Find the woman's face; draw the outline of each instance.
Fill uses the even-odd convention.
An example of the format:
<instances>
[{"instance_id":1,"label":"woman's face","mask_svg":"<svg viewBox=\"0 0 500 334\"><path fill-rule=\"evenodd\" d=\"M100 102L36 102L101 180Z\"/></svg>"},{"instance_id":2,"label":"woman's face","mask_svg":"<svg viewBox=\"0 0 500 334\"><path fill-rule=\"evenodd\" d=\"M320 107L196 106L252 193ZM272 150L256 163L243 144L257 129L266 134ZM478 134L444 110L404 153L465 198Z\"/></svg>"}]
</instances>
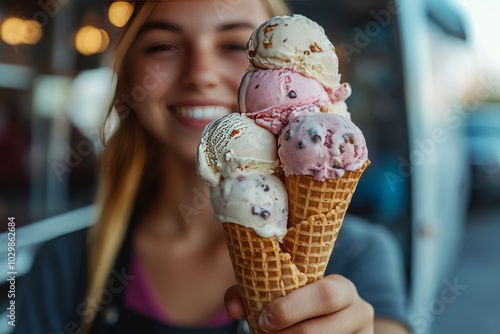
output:
<instances>
[{"instance_id":1,"label":"woman's face","mask_svg":"<svg viewBox=\"0 0 500 334\"><path fill-rule=\"evenodd\" d=\"M214 119L238 109L237 102L237 92L242 77L248 65L246 54L246 44L252 31L269 16L260 0L229 1L165 1L159 2L146 22L134 42L126 65L131 76L126 93L121 94L122 102L135 109L139 120L146 130L167 148L188 161L194 161L198 144L202 131L207 124Z\"/></svg>"}]
</instances>

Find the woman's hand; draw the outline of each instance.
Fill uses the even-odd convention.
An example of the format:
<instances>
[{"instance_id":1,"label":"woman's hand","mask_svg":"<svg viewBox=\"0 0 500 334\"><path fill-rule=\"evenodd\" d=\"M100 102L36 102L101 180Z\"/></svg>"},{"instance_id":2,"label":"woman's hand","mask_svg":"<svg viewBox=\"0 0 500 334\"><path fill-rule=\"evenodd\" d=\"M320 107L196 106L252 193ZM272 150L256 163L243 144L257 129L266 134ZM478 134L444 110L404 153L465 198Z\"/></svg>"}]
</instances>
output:
<instances>
[{"instance_id":1,"label":"woman's hand","mask_svg":"<svg viewBox=\"0 0 500 334\"><path fill-rule=\"evenodd\" d=\"M262 329L269 332L290 334L297 333L305 333L368 334L374 332L374 308L360 297L354 284L345 277L338 275L330 275L316 282L299 289L285 296L272 301L263 308L259 323ZM236 285L226 291L225 299L227 311L230 317L237 319L244 316L243 304Z\"/></svg>"}]
</instances>

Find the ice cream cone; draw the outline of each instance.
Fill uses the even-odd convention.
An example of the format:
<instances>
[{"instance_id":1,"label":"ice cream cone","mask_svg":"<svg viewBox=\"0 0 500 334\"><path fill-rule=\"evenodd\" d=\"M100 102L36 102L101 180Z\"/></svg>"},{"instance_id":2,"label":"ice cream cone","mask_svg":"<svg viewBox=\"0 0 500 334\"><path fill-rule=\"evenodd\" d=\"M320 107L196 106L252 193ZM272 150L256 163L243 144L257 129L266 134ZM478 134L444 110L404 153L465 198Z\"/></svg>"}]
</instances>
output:
<instances>
[{"instance_id":1,"label":"ice cream cone","mask_svg":"<svg viewBox=\"0 0 500 334\"><path fill-rule=\"evenodd\" d=\"M248 323L252 334L265 333L258 327L258 320L263 306L271 301L305 285L307 281L306 276L300 272L292 261L290 255L281 251L279 241L274 237L264 238L255 233L253 229L232 223L223 223L228 248L233 266L235 276L237 280L244 303Z\"/></svg>"},{"instance_id":2,"label":"ice cream cone","mask_svg":"<svg viewBox=\"0 0 500 334\"><path fill-rule=\"evenodd\" d=\"M311 176L299 175L285 176L289 206L289 227L283 241L283 251L289 253L293 262L302 273L306 274L309 284L323 278L333 248L343 222L344 217L358 182L363 172L370 163L368 159L362 167L354 171L346 171L341 178L329 180L323 182L315 180Z\"/></svg>"},{"instance_id":3,"label":"ice cream cone","mask_svg":"<svg viewBox=\"0 0 500 334\"><path fill-rule=\"evenodd\" d=\"M311 175L291 175L285 176L286 187L288 195L289 213L288 223L290 228L294 226L314 215L321 213L327 213L333 210L341 201L345 200L354 193L358 182L365 168L370 164L370 160L366 160L362 167L353 171L346 171L342 177L324 181L315 180Z\"/></svg>"},{"instance_id":4,"label":"ice cream cone","mask_svg":"<svg viewBox=\"0 0 500 334\"><path fill-rule=\"evenodd\" d=\"M333 249L336 240L343 222L344 217L352 195L350 193L347 198L341 202L329 212L325 214L321 213L316 214L288 229L287 233L283 240L283 251L291 254L291 259L298 269L307 276L308 284L317 281L323 277Z\"/></svg>"}]
</instances>

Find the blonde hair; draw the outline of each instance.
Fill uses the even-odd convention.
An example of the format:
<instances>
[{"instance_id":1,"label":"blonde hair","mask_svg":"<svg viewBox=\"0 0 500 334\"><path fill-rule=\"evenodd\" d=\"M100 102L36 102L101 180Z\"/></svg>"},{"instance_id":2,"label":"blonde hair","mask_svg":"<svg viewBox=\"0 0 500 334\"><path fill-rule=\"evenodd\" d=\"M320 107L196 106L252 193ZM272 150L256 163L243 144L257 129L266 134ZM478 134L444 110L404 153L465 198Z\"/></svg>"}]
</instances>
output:
<instances>
[{"instance_id":1,"label":"blonde hair","mask_svg":"<svg viewBox=\"0 0 500 334\"><path fill-rule=\"evenodd\" d=\"M97 207L97 215L96 222L89 231L88 240L89 254L88 269L87 301L97 300L99 305L111 270L113 266L128 229L129 223L148 158L151 154L147 137L134 112L130 111L125 117L121 117L114 133L108 138L103 135L105 146L100 159L100 183L96 199ZM113 101L117 101L126 88L123 79L128 52L137 34L154 9L157 1L137 1L135 5L134 12L119 41L116 48L114 68L117 81ZM292 13L284 0L262 0L270 16L287 15ZM83 333L90 333L97 311L94 303L86 303L82 325ZM110 105L103 127L103 131L115 112L116 105Z\"/></svg>"},{"instance_id":2,"label":"blonde hair","mask_svg":"<svg viewBox=\"0 0 500 334\"><path fill-rule=\"evenodd\" d=\"M270 15L270 17L282 15L289 15L293 14L291 9L286 2L286 0L263 0L265 6L267 10Z\"/></svg>"}]
</instances>

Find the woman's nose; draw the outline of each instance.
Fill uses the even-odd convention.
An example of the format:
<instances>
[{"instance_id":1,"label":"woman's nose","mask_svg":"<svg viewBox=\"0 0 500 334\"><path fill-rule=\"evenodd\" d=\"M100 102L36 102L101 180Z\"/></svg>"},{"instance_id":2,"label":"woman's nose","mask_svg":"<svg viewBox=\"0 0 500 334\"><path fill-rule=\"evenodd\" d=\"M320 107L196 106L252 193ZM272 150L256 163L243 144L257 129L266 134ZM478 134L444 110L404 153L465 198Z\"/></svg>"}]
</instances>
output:
<instances>
[{"instance_id":1,"label":"woman's nose","mask_svg":"<svg viewBox=\"0 0 500 334\"><path fill-rule=\"evenodd\" d=\"M214 87L219 83L220 77L218 65L216 60L217 58L214 52L205 47L199 47L199 46L190 50L185 59L184 66L183 76L180 81L185 85L200 88Z\"/></svg>"}]
</instances>

